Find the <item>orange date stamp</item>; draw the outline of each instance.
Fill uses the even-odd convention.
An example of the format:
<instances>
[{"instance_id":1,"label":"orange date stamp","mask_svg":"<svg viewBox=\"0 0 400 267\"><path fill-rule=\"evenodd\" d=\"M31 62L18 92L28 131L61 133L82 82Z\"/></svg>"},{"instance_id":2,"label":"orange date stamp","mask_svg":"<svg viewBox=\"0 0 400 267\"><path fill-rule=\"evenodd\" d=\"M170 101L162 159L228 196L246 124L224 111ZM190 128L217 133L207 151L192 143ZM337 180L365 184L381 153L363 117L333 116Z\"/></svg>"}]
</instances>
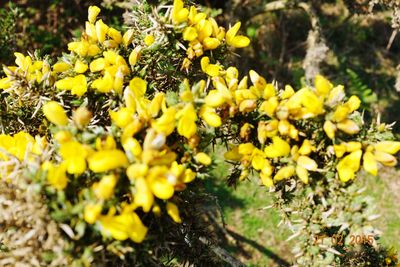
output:
<instances>
[{"instance_id":1,"label":"orange date stamp","mask_svg":"<svg viewBox=\"0 0 400 267\"><path fill-rule=\"evenodd\" d=\"M329 239L334 246L339 246L341 247L345 246L345 235L341 234L334 234L330 236L326 234L319 234L314 236L313 241L313 245L324 244L324 240ZM375 240L374 235L370 234L367 235L363 234L351 234L353 235L349 235L349 239L350 239L348 243L349 246L362 245L364 244L373 245L373 244ZM348 248L344 247L343 250L348 250Z\"/></svg>"}]
</instances>

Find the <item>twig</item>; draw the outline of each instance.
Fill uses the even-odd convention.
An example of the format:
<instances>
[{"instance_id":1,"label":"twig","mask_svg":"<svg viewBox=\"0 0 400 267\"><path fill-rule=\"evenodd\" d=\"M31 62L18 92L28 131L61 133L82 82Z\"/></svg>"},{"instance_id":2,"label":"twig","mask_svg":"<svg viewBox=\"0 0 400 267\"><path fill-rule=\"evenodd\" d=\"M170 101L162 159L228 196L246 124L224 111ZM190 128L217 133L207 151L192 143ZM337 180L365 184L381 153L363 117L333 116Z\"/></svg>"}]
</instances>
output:
<instances>
[{"instance_id":1,"label":"twig","mask_svg":"<svg viewBox=\"0 0 400 267\"><path fill-rule=\"evenodd\" d=\"M386 48L387 51L390 50L391 47L398 32L398 29L394 29L392 32L392 33L390 37L387 45Z\"/></svg>"}]
</instances>

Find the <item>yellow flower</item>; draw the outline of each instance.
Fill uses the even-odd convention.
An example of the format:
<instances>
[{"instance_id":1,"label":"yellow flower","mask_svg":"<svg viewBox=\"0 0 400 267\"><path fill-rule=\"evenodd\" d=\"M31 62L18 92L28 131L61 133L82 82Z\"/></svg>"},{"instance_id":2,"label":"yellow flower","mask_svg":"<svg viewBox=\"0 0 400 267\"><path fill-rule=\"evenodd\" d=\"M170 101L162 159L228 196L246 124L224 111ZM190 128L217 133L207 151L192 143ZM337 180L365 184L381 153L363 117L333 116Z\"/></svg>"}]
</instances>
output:
<instances>
[{"instance_id":1,"label":"yellow flower","mask_svg":"<svg viewBox=\"0 0 400 267\"><path fill-rule=\"evenodd\" d=\"M57 63L53 65L53 71L57 73L64 72L70 69L71 67L68 63L64 62L57 62Z\"/></svg>"},{"instance_id":2,"label":"yellow flower","mask_svg":"<svg viewBox=\"0 0 400 267\"><path fill-rule=\"evenodd\" d=\"M198 36L196 28L192 27L188 26L190 27L186 27L183 33L183 38L185 41L189 41L190 42L196 39Z\"/></svg>"},{"instance_id":3,"label":"yellow flower","mask_svg":"<svg viewBox=\"0 0 400 267\"><path fill-rule=\"evenodd\" d=\"M97 17L101 10L99 7L95 6L89 6L88 13L88 20L90 23L94 23L95 22Z\"/></svg>"},{"instance_id":4,"label":"yellow flower","mask_svg":"<svg viewBox=\"0 0 400 267\"><path fill-rule=\"evenodd\" d=\"M111 119L117 126L121 128L125 128L129 123L133 121L133 115L131 110L125 107L123 107L118 110L118 111L109 111Z\"/></svg>"},{"instance_id":5,"label":"yellow flower","mask_svg":"<svg viewBox=\"0 0 400 267\"><path fill-rule=\"evenodd\" d=\"M259 108L259 111L266 114L267 115L271 118L275 117L275 112L279 104L278 98L274 96L272 97L271 97L267 100L263 102Z\"/></svg>"},{"instance_id":6,"label":"yellow flower","mask_svg":"<svg viewBox=\"0 0 400 267\"><path fill-rule=\"evenodd\" d=\"M182 220L179 214L179 211L177 206L173 203L169 201L168 200L166 207L168 215L172 218L174 222L178 223L182 223Z\"/></svg>"},{"instance_id":7,"label":"yellow flower","mask_svg":"<svg viewBox=\"0 0 400 267\"><path fill-rule=\"evenodd\" d=\"M200 110L199 113L200 116L209 126L214 127L220 127L222 123L221 117L216 113L214 109L205 105L203 105Z\"/></svg>"},{"instance_id":8,"label":"yellow flower","mask_svg":"<svg viewBox=\"0 0 400 267\"><path fill-rule=\"evenodd\" d=\"M333 87L332 83L324 77L320 75L316 75L314 83L315 83L315 88L317 92L319 95L324 97L328 95Z\"/></svg>"},{"instance_id":9,"label":"yellow flower","mask_svg":"<svg viewBox=\"0 0 400 267\"><path fill-rule=\"evenodd\" d=\"M50 101L43 105L43 112L47 119L54 124L58 126L64 126L68 124L68 118L66 114L65 115L65 111L61 105L54 101Z\"/></svg>"},{"instance_id":10,"label":"yellow flower","mask_svg":"<svg viewBox=\"0 0 400 267\"><path fill-rule=\"evenodd\" d=\"M205 39L204 37L203 44L204 50L211 50L215 49L220 45L220 41L217 38L207 37Z\"/></svg>"},{"instance_id":11,"label":"yellow flower","mask_svg":"<svg viewBox=\"0 0 400 267\"><path fill-rule=\"evenodd\" d=\"M133 164L132 164L127 168L126 173L128 177L130 180L134 180L140 177L144 177L146 176L149 169L149 166L143 163L135 163Z\"/></svg>"},{"instance_id":12,"label":"yellow flower","mask_svg":"<svg viewBox=\"0 0 400 267\"><path fill-rule=\"evenodd\" d=\"M314 147L308 139L305 139L302 144L298 151L299 154L302 155L308 155L314 151L315 151L316 148Z\"/></svg>"},{"instance_id":13,"label":"yellow flower","mask_svg":"<svg viewBox=\"0 0 400 267\"><path fill-rule=\"evenodd\" d=\"M90 63L90 70L91 72L95 72L102 71L106 66L106 62L104 58L98 58L94 60Z\"/></svg>"},{"instance_id":14,"label":"yellow flower","mask_svg":"<svg viewBox=\"0 0 400 267\"><path fill-rule=\"evenodd\" d=\"M248 46L250 43L250 39L245 36L239 35L237 35L238 32L241 25L240 21L239 23L238 21L234 26L227 31L225 36L226 42L229 45L238 48L240 48Z\"/></svg>"},{"instance_id":15,"label":"yellow flower","mask_svg":"<svg viewBox=\"0 0 400 267\"><path fill-rule=\"evenodd\" d=\"M212 163L212 159L206 154L204 152L200 152L195 155L195 160L200 163L206 166L210 165Z\"/></svg>"},{"instance_id":16,"label":"yellow flower","mask_svg":"<svg viewBox=\"0 0 400 267\"><path fill-rule=\"evenodd\" d=\"M110 73L106 72L105 72L104 76L93 81L91 87L103 93L111 92L111 91L113 88L114 81L113 78Z\"/></svg>"},{"instance_id":17,"label":"yellow flower","mask_svg":"<svg viewBox=\"0 0 400 267\"><path fill-rule=\"evenodd\" d=\"M391 154L396 154L400 149L400 142L398 141L381 141L374 145L374 147L376 150Z\"/></svg>"},{"instance_id":18,"label":"yellow flower","mask_svg":"<svg viewBox=\"0 0 400 267\"><path fill-rule=\"evenodd\" d=\"M120 44L122 41L122 36L121 32L111 27L110 27L107 32L107 35L114 41L118 44Z\"/></svg>"},{"instance_id":19,"label":"yellow flower","mask_svg":"<svg viewBox=\"0 0 400 267\"><path fill-rule=\"evenodd\" d=\"M179 117L177 130L179 134L187 138L188 139L192 137L196 132L197 128L196 124L197 116L196 112L192 104L188 103L185 107L184 109L177 113L177 117Z\"/></svg>"},{"instance_id":20,"label":"yellow flower","mask_svg":"<svg viewBox=\"0 0 400 267\"><path fill-rule=\"evenodd\" d=\"M342 85L338 85L331 90L325 102L328 106L333 107L335 106L344 99L345 95L344 88Z\"/></svg>"},{"instance_id":21,"label":"yellow flower","mask_svg":"<svg viewBox=\"0 0 400 267\"><path fill-rule=\"evenodd\" d=\"M78 142L74 141L70 141L68 142L62 143L60 149L60 154L63 159L65 164L66 164L68 173L73 174L81 174L85 171L86 167L86 161L85 159L88 153L87 152L83 145Z\"/></svg>"},{"instance_id":22,"label":"yellow flower","mask_svg":"<svg viewBox=\"0 0 400 267\"><path fill-rule=\"evenodd\" d=\"M157 92L159 93L156 93L150 104L149 109L149 111L152 117L157 117L159 113L160 110L166 110L166 107L165 94L161 92Z\"/></svg>"},{"instance_id":23,"label":"yellow flower","mask_svg":"<svg viewBox=\"0 0 400 267\"><path fill-rule=\"evenodd\" d=\"M11 78L6 77L1 79L0 80L0 89L9 89L7 88L11 87L12 83L10 79Z\"/></svg>"},{"instance_id":24,"label":"yellow flower","mask_svg":"<svg viewBox=\"0 0 400 267\"><path fill-rule=\"evenodd\" d=\"M336 127L331 121L327 120L327 122L326 120L323 126L323 128L325 132L330 139L333 139L335 137Z\"/></svg>"},{"instance_id":25,"label":"yellow flower","mask_svg":"<svg viewBox=\"0 0 400 267\"><path fill-rule=\"evenodd\" d=\"M353 152L341 159L336 168L338 172L340 180L343 182L346 182L352 179L354 179L355 175L355 173L359 170L360 166L360 162L362 154L362 150L358 150Z\"/></svg>"},{"instance_id":26,"label":"yellow flower","mask_svg":"<svg viewBox=\"0 0 400 267\"><path fill-rule=\"evenodd\" d=\"M108 31L109 27L100 19L95 23L96 33L97 38L100 43L103 43L106 39L106 35Z\"/></svg>"},{"instance_id":27,"label":"yellow flower","mask_svg":"<svg viewBox=\"0 0 400 267\"><path fill-rule=\"evenodd\" d=\"M100 204L87 204L84 209L84 219L87 223L92 224L94 224L99 217L101 213L102 209L102 205Z\"/></svg>"},{"instance_id":28,"label":"yellow flower","mask_svg":"<svg viewBox=\"0 0 400 267\"><path fill-rule=\"evenodd\" d=\"M142 46L141 48L141 46L137 46L137 47L134 48L136 49L133 49L129 56L128 60L129 64L133 67L137 62L139 60L141 53Z\"/></svg>"},{"instance_id":29,"label":"yellow flower","mask_svg":"<svg viewBox=\"0 0 400 267\"><path fill-rule=\"evenodd\" d=\"M146 46L150 46L154 43L155 39L153 35L149 34L151 35L146 35L144 39L144 42Z\"/></svg>"},{"instance_id":30,"label":"yellow flower","mask_svg":"<svg viewBox=\"0 0 400 267\"><path fill-rule=\"evenodd\" d=\"M274 185L273 180L271 177L263 173L260 173L260 177L263 185L269 188L270 187L272 187Z\"/></svg>"},{"instance_id":31,"label":"yellow flower","mask_svg":"<svg viewBox=\"0 0 400 267\"><path fill-rule=\"evenodd\" d=\"M42 166L43 170L47 171L47 180L51 186L52 186L58 190L62 190L67 186L68 180L66 173L66 166L65 164L61 164L57 166L50 162L45 162Z\"/></svg>"},{"instance_id":32,"label":"yellow flower","mask_svg":"<svg viewBox=\"0 0 400 267\"><path fill-rule=\"evenodd\" d=\"M233 146L231 150L230 150L225 153L224 152L224 157L226 160L239 161L242 157L242 156L239 152L239 147L237 146Z\"/></svg>"},{"instance_id":33,"label":"yellow flower","mask_svg":"<svg viewBox=\"0 0 400 267\"><path fill-rule=\"evenodd\" d=\"M290 153L290 145L284 140L277 136L273 136L275 137L272 137L272 144L268 146L265 147L264 152L267 158L274 158L288 156Z\"/></svg>"},{"instance_id":34,"label":"yellow flower","mask_svg":"<svg viewBox=\"0 0 400 267\"><path fill-rule=\"evenodd\" d=\"M183 182L185 183L189 183L193 181L196 177L196 173L194 172L190 169L186 169L184 173L184 175Z\"/></svg>"},{"instance_id":35,"label":"yellow flower","mask_svg":"<svg viewBox=\"0 0 400 267\"><path fill-rule=\"evenodd\" d=\"M129 238L133 241L137 243L141 243L144 239L146 235L148 230L146 226L142 222L139 217L135 212L131 211L127 211L119 215L113 215L109 214L104 216L100 216L99 221L100 225L101 233L106 236L111 236L117 240L125 240Z\"/></svg>"},{"instance_id":36,"label":"yellow flower","mask_svg":"<svg viewBox=\"0 0 400 267\"><path fill-rule=\"evenodd\" d=\"M130 30L127 30L124 34L122 38L122 43L123 43L125 47L127 47L132 43L134 35L134 30L132 29L128 29Z\"/></svg>"},{"instance_id":37,"label":"yellow flower","mask_svg":"<svg viewBox=\"0 0 400 267\"><path fill-rule=\"evenodd\" d=\"M93 191L97 198L105 200L109 199L113 196L114 192L115 185L117 184L117 177L113 174L109 175L107 175L102 177L102 179L98 182L93 184Z\"/></svg>"},{"instance_id":38,"label":"yellow flower","mask_svg":"<svg viewBox=\"0 0 400 267\"><path fill-rule=\"evenodd\" d=\"M397 162L397 159L392 155L388 153L381 151L375 151L374 156L376 160L380 162L386 166L392 167L396 166Z\"/></svg>"},{"instance_id":39,"label":"yellow flower","mask_svg":"<svg viewBox=\"0 0 400 267\"><path fill-rule=\"evenodd\" d=\"M172 15L172 19L173 23L178 24L184 22L188 19L189 11L187 8L184 8L184 4L182 0L174 0L173 4Z\"/></svg>"},{"instance_id":40,"label":"yellow flower","mask_svg":"<svg viewBox=\"0 0 400 267\"><path fill-rule=\"evenodd\" d=\"M120 150L114 149L110 149L112 150L104 150L98 151L94 153L88 157L89 168L94 172L98 173L99 172L104 172L121 167L122 167L128 164L128 160L125 154Z\"/></svg>"},{"instance_id":41,"label":"yellow flower","mask_svg":"<svg viewBox=\"0 0 400 267\"><path fill-rule=\"evenodd\" d=\"M81 106L73 112L73 120L76 125L80 128L86 127L85 126L89 123L92 118L92 114L86 107L82 106Z\"/></svg>"},{"instance_id":42,"label":"yellow flower","mask_svg":"<svg viewBox=\"0 0 400 267\"><path fill-rule=\"evenodd\" d=\"M256 170L262 170L265 166L269 165L269 161L266 159L264 154L261 150L255 149L254 149L253 153L253 157L251 163L252 163L252 167Z\"/></svg>"},{"instance_id":43,"label":"yellow flower","mask_svg":"<svg viewBox=\"0 0 400 267\"><path fill-rule=\"evenodd\" d=\"M138 77L135 77L130 81L129 86L130 89L136 97L136 98L140 98L144 96L146 92L147 84L148 83L144 80Z\"/></svg>"},{"instance_id":44,"label":"yellow flower","mask_svg":"<svg viewBox=\"0 0 400 267\"><path fill-rule=\"evenodd\" d=\"M345 104L349 109L349 112L352 112L356 110L360 107L361 101L358 97L353 95L349 99Z\"/></svg>"},{"instance_id":45,"label":"yellow flower","mask_svg":"<svg viewBox=\"0 0 400 267\"><path fill-rule=\"evenodd\" d=\"M364 153L363 158L363 168L369 173L375 176L376 176L378 171L378 167L377 162L372 152L368 151Z\"/></svg>"},{"instance_id":46,"label":"yellow flower","mask_svg":"<svg viewBox=\"0 0 400 267\"><path fill-rule=\"evenodd\" d=\"M158 133L162 133L166 136L170 135L174 130L175 128L175 119L176 111L174 107L170 107L165 111L161 117L156 120L152 122L152 128L156 130Z\"/></svg>"},{"instance_id":47,"label":"yellow flower","mask_svg":"<svg viewBox=\"0 0 400 267\"><path fill-rule=\"evenodd\" d=\"M212 77L214 77L218 76L221 69L221 67L215 64L210 64L210 60L209 58L205 56L206 57L202 57L201 62L201 68L203 72Z\"/></svg>"},{"instance_id":48,"label":"yellow flower","mask_svg":"<svg viewBox=\"0 0 400 267\"><path fill-rule=\"evenodd\" d=\"M352 135L358 133L360 130L359 126L353 121L349 119L345 119L345 120L338 123L337 124L337 128L346 133Z\"/></svg>"},{"instance_id":49,"label":"yellow flower","mask_svg":"<svg viewBox=\"0 0 400 267\"><path fill-rule=\"evenodd\" d=\"M154 202L154 197L148 184L146 180L142 177L138 177L135 181L135 186L136 192L134 196L134 202L138 207L142 207L144 212L149 212Z\"/></svg>"},{"instance_id":50,"label":"yellow flower","mask_svg":"<svg viewBox=\"0 0 400 267\"><path fill-rule=\"evenodd\" d=\"M88 65L80 60L78 59L75 64L74 71L80 74L81 74L87 71L88 67Z\"/></svg>"},{"instance_id":51,"label":"yellow flower","mask_svg":"<svg viewBox=\"0 0 400 267\"><path fill-rule=\"evenodd\" d=\"M174 193L174 187L168 180L166 176L168 171L167 167L156 166L150 169L147 177L151 190L156 197L164 200L168 199L172 197Z\"/></svg>"},{"instance_id":52,"label":"yellow flower","mask_svg":"<svg viewBox=\"0 0 400 267\"><path fill-rule=\"evenodd\" d=\"M295 171L295 167L293 166L285 166L278 170L278 171L275 175L273 179L275 181L280 181L284 179L287 179L294 175Z\"/></svg>"},{"instance_id":53,"label":"yellow flower","mask_svg":"<svg viewBox=\"0 0 400 267\"><path fill-rule=\"evenodd\" d=\"M122 140L122 144L124 149L128 154L128 156L130 152L134 157L139 157L142 153L142 148L140 144L136 139L132 137L129 137Z\"/></svg>"}]
</instances>

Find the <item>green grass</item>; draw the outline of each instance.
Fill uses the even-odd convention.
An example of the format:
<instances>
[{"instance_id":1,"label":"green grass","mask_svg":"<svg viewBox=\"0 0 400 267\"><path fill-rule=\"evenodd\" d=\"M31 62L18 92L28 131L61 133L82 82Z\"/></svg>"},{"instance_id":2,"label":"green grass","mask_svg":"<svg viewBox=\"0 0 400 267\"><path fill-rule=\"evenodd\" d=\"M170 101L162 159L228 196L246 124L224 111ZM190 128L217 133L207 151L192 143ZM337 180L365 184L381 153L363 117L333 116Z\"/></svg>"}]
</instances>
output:
<instances>
[{"instance_id":1,"label":"green grass","mask_svg":"<svg viewBox=\"0 0 400 267\"><path fill-rule=\"evenodd\" d=\"M236 189L227 186L222 178L227 176L229 171L229 166L220 162L213 174L214 177L218 177L214 181L208 180L206 186L207 190L218 197L218 201L226 224L226 229L231 234L233 239L239 240L239 242L231 242L224 247L231 253L248 266L280 266L275 263L280 259L290 262L291 258L289 245L285 240L290 236L290 232L284 227L277 227L280 220L278 213L272 209L266 209L267 206L271 205L273 200L272 196L265 187L260 185L257 178L253 178L249 181L244 181L238 184Z\"/></svg>"},{"instance_id":2,"label":"green grass","mask_svg":"<svg viewBox=\"0 0 400 267\"><path fill-rule=\"evenodd\" d=\"M365 180L365 184L367 187L365 194L372 196L376 202L376 212L382 216L374 222L374 226L383 232L379 241L386 247L395 247L398 252L400 252L400 175L400 171L388 169L381 169L380 173L378 177L368 176L361 178Z\"/></svg>"}]
</instances>

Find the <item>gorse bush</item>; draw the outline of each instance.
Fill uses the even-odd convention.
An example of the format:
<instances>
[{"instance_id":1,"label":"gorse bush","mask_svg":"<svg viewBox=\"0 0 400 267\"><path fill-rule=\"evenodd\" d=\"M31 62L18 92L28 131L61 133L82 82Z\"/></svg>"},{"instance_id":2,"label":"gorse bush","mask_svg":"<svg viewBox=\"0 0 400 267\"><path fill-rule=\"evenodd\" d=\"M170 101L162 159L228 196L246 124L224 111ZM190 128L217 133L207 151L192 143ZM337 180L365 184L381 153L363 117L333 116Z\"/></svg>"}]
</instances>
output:
<instances>
[{"instance_id":1,"label":"gorse bush","mask_svg":"<svg viewBox=\"0 0 400 267\"><path fill-rule=\"evenodd\" d=\"M202 180L208 179L215 164L210 150L212 144L226 145L225 159L232 164L232 174L227 180L232 184L254 176L259 177L260 184L275 192L277 207L291 224L291 228L300 239L298 249L298 263L304 265L339 263L342 251L336 246L319 248L309 243L313 236L323 233L348 235L354 228L362 226L368 216L366 200L357 198L360 194L352 182L362 169L376 177L379 165L394 166L398 163L394 155L400 150L400 142L393 140L389 125L379 123L367 124L358 110L362 101L356 96L346 96L343 85L334 85L321 75L315 76L315 85L297 90L288 85L281 88L275 83L269 83L252 69L247 76L239 73L237 67L224 65L233 49L249 46L250 39L240 34L240 21L226 29L195 6L186 7L181 0L175 0L172 6L162 5L154 9L145 3L134 7L129 16L130 27L123 31L110 27L99 16L100 8L91 5L82 37L68 44L68 51L53 64L50 59L16 53L15 66L4 66L5 77L0 80L2 92L1 125L4 134L0 135L1 178L12 184L22 178L37 187L36 191L42 196L51 217L65 234L64 254L71 265L116 264L156 265L189 262L199 266L218 265L223 261L234 264L235 260L215 249L215 237L203 210L207 196L202 190ZM54 256L41 258L51 264Z\"/></svg>"}]
</instances>

